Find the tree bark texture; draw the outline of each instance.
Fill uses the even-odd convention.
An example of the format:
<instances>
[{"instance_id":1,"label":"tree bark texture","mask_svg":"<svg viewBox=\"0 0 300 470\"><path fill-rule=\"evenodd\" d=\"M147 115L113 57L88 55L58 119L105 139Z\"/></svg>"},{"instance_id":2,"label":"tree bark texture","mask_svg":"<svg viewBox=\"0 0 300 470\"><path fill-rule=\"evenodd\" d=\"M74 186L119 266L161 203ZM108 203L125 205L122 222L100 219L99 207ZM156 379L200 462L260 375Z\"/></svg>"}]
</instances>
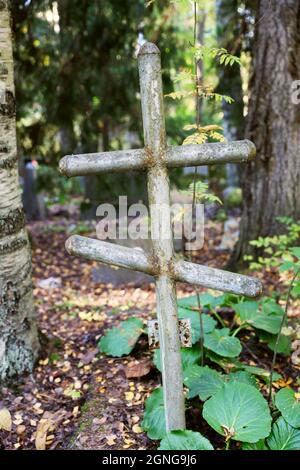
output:
<instances>
[{"instance_id":1,"label":"tree bark texture","mask_svg":"<svg viewBox=\"0 0 300 470\"><path fill-rule=\"evenodd\" d=\"M244 138L245 125L243 111L244 113L243 93L241 71L239 64L235 64L231 66L220 65L219 69L219 78L218 92L222 94L231 96L235 102L231 104L222 101L222 108L224 115L223 123L224 129L224 134L227 140L231 141L240 140ZM218 46L227 49L230 53L240 58L242 45L241 24L238 8L239 0L216 0ZM239 169L237 165L227 164L227 180L228 186L238 186L240 178L239 175Z\"/></svg>"},{"instance_id":2,"label":"tree bark texture","mask_svg":"<svg viewBox=\"0 0 300 470\"><path fill-rule=\"evenodd\" d=\"M31 370L38 353L38 335L34 310L31 275L31 261L30 248L27 234L19 184L16 136L15 105L12 47L9 6L8 0L0 0L0 81L1 85L0 118L0 380Z\"/></svg>"},{"instance_id":3,"label":"tree bark texture","mask_svg":"<svg viewBox=\"0 0 300 470\"><path fill-rule=\"evenodd\" d=\"M234 261L242 261L244 254L253 253L253 249L248 242L262 236L278 234L279 225L276 217L289 216L295 219L300 219L300 105L292 102L292 83L300 78L300 0L277 0L271 3L267 0L259 0L258 5L255 34L252 71L249 87L250 96L247 122L246 137L252 140L257 148L257 159L248 164L244 177L244 202L240 238L234 254Z\"/></svg>"}]
</instances>

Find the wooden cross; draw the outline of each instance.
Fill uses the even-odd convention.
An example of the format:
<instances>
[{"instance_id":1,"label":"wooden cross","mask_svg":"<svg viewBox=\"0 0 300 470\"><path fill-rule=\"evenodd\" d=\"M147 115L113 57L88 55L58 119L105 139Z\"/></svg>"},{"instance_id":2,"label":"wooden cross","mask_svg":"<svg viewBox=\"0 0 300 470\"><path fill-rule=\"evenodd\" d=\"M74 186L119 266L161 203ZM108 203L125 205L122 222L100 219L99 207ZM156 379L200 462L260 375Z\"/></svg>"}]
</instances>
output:
<instances>
[{"instance_id":1,"label":"wooden cross","mask_svg":"<svg viewBox=\"0 0 300 470\"><path fill-rule=\"evenodd\" d=\"M67 176L73 176L97 174L105 172L120 172L128 170L146 170L148 177L148 190L152 232L159 227L159 237L152 237L152 254L148 255L143 251L116 245L111 243L79 236L71 236L66 243L66 249L71 254L112 265L136 270L155 276L156 284L157 311L159 327L166 425L166 430L185 429L185 413L182 370L176 292L176 280L249 297L255 297L261 294L262 286L259 280L246 276L207 267L181 260L174 260L174 250L172 237L163 237L164 227L171 228L171 214L166 215L163 224L158 211L153 208L170 206L169 181L168 168L178 167L208 165L219 163L247 162L255 157L255 145L248 141L167 147L166 140L160 53L159 49L153 43L146 43L141 47L138 58L145 147L142 149L67 156L60 161L60 171Z\"/></svg>"}]
</instances>

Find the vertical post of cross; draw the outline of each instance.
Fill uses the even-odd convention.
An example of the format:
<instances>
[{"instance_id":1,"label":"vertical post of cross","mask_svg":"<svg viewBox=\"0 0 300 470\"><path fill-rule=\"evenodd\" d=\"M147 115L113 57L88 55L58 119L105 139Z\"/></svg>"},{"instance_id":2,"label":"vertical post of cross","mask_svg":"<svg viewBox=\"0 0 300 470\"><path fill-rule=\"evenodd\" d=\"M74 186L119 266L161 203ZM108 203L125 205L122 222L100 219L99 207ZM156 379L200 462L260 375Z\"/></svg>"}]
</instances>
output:
<instances>
[{"instance_id":1,"label":"vertical post of cross","mask_svg":"<svg viewBox=\"0 0 300 470\"><path fill-rule=\"evenodd\" d=\"M166 138L161 69L160 51L154 44L146 43L141 48L138 57L145 146L148 162L148 190L151 220L151 230L154 262L157 267L158 274L156 280L157 312L159 323L160 344L166 425L167 431L178 429L185 429L185 414L182 371L175 281L173 277L173 257L174 251L171 227L170 196L169 178L165 163L166 153Z\"/></svg>"}]
</instances>

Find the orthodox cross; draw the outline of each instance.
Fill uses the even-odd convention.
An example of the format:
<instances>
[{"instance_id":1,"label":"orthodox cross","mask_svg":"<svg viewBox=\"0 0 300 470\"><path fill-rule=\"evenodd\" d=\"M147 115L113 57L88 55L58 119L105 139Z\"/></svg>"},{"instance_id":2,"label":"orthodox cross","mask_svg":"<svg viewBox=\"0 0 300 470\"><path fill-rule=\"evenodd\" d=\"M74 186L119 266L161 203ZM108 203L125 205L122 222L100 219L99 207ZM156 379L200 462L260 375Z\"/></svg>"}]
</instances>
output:
<instances>
[{"instance_id":1,"label":"orthodox cross","mask_svg":"<svg viewBox=\"0 0 300 470\"><path fill-rule=\"evenodd\" d=\"M175 260L174 255L173 238L164 236L166 226L171 229L171 215L165 211L163 220L157 208L170 206L170 190L168 168L207 165L222 163L247 162L254 158L256 153L254 144L247 140L229 143L219 143L179 146L167 146L166 141L160 54L159 49L153 43L146 43L141 47L138 58L145 147L141 149L107 152L67 156L60 161L60 171L67 176L91 175L107 172L120 172L128 170L147 170L151 225L151 234L156 233L156 237L152 237L152 255L147 255L144 251L117 245L107 242L75 235L70 237L66 243L66 249L70 254L112 265L132 269L153 275L156 281L157 312L159 327L166 426L166 430L185 429L185 413L178 315L176 293L176 281L184 282L245 296L254 297L260 295L262 288L260 281L253 278L208 267L181 260Z\"/></svg>"}]
</instances>

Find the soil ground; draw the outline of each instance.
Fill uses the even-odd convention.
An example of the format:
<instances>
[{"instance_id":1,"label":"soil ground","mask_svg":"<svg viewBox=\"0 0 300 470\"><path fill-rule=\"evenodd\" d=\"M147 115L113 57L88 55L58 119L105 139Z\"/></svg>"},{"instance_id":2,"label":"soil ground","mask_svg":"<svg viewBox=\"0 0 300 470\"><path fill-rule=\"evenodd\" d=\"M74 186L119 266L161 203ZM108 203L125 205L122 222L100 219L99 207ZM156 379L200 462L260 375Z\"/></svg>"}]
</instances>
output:
<instances>
[{"instance_id":1,"label":"soil ground","mask_svg":"<svg viewBox=\"0 0 300 470\"><path fill-rule=\"evenodd\" d=\"M91 449L156 449L157 443L148 439L140 428L145 400L154 388L160 384L161 376L151 363L152 352L148 348L146 336L142 336L131 356L114 359L100 354L97 345L100 338L108 328L131 316L136 316L146 321L155 316L155 294L153 284L114 286L110 284L93 282L93 271L98 264L71 257L67 254L64 247L67 227L71 221L60 221L61 229L57 229L57 222L49 220L45 223L34 223L29 226L33 245L33 283L42 345L40 358L32 374L4 386L0 392L0 403L10 411L13 421L12 432L0 431L0 449L33 449L37 448L58 449L70 448ZM217 250L222 236L223 223L211 223L207 231L205 247L195 258L197 262L216 267L225 266L230 253ZM269 367L271 355L264 347L253 349L251 336L244 342L243 359L254 365ZM221 443L203 422L200 410L192 405L187 411L188 428L202 431L218 449ZM292 367L287 359L280 359L277 368L288 384L296 378L298 371ZM51 277L61 279L61 286L49 289L39 287L39 282ZM190 295L194 292L191 286L178 284L178 298ZM267 281L269 290L278 288L278 278L268 275ZM141 377L127 378L126 373L131 367L140 369Z\"/></svg>"}]
</instances>

